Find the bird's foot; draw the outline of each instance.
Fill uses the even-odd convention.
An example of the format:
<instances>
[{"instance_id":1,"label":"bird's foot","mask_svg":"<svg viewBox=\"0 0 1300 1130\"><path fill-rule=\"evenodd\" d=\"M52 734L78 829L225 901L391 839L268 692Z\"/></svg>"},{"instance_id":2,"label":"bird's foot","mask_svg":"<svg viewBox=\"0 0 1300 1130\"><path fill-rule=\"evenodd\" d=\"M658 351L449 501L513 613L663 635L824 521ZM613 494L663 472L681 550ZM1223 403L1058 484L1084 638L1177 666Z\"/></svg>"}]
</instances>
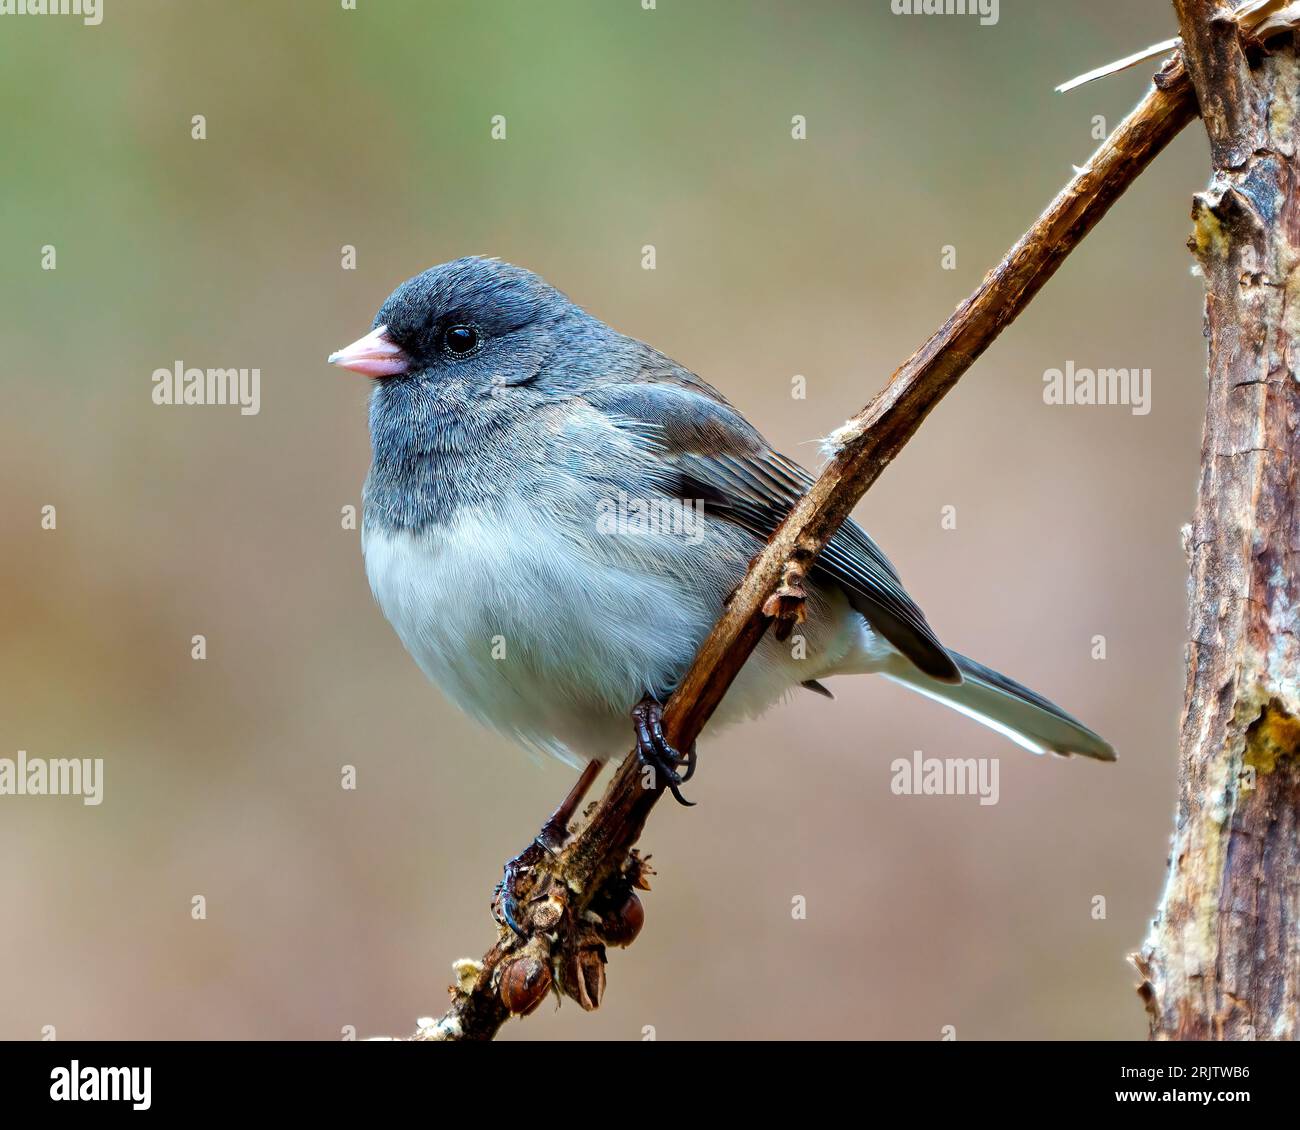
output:
<instances>
[{"instance_id":1,"label":"bird's foot","mask_svg":"<svg viewBox=\"0 0 1300 1130\"><path fill-rule=\"evenodd\" d=\"M582 800L600 773L601 763L593 760L584 769L565 798L544 824L539 834L528 847L506 865L502 880L495 889L491 905L493 917L500 925L507 925L517 936L526 937L526 932L520 923L523 900L533 903L545 900L547 905L533 908L528 920L534 929L546 930L553 926L562 912L564 903L563 894L549 876L542 876L544 881L539 885L536 872L541 861L559 854L569 836L568 825Z\"/></svg>"},{"instance_id":2,"label":"bird's foot","mask_svg":"<svg viewBox=\"0 0 1300 1130\"><path fill-rule=\"evenodd\" d=\"M545 895L535 890L537 865L549 856L554 855L559 845L548 842L548 830L544 829L524 850L505 865L502 879L495 888L491 906L492 915L498 924L505 925L519 937L527 937L527 932L522 924L524 917L524 904Z\"/></svg>"},{"instance_id":3,"label":"bird's foot","mask_svg":"<svg viewBox=\"0 0 1300 1130\"><path fill-rule=\"evenodd\" d=\"M631 711L635 727L638 756L643 765L649 766L654 773L662 775L675 799L684 806L692 806L694 802L687 801L680 792L680 786L691 779L696 767L696 752L693 744L686 753L679 752L668 740L662 728L662 705L648 696Z\"/></svg>"}]
</instances>

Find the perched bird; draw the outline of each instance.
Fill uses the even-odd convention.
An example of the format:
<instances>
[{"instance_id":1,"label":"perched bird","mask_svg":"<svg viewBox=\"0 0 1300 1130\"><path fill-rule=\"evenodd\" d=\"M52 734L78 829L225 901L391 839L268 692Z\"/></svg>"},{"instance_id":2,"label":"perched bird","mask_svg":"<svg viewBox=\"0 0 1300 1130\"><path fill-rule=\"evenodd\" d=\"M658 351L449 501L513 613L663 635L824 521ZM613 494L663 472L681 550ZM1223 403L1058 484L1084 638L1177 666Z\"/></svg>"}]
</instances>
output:
<instances>
[{"instance_id":1,"label":"perched bird","mask_svg":"<svg viewBox=\"0 0 1300 1130\"><path fill-rule=\"evenodd\" d=\"M665 701L753 558L813 477L775 450L719 392L669 357L614 330L527 270L498 260L470 257L435 266L401 285L382 305L369 333L328 360L375 379L368 412L374 458L365 484L362 544L373 596L418 664L452 701L476 719L525 745L587 767L576 794L602 763L627 751L634 708L641 751L663 769L675 793L690 757L655 746L655 704ZM835 675L876 672L974 718L1030 750L1114 760L1112 746L1057 706L1014 681L943 646L876 543L850 520L822 551L811 574L800 648L767 633L713 716L716 726L758 714L800 685L825 693L818 680ZM547 828L560 835L568 817L563 805Z\"/></svg>"}]
</instances>

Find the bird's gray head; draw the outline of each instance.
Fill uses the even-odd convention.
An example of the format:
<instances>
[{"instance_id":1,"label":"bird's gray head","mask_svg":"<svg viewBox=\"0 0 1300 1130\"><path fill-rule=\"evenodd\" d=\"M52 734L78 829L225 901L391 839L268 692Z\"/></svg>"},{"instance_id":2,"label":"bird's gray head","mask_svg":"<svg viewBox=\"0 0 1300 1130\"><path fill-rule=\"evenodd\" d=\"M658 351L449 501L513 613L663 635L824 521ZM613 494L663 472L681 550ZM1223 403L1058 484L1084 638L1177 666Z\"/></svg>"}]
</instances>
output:
<instances>
[{"instance_id":1,"label":"bird's gray head","mask_svg":"<svg viewBox=\"0 0 1300 1130\"><path fill-rule=\"evenodd\" d=\"M375 379L369 413L374 460L366 491L367 510L405 527L439 519L472 488L484 490L510 461L520 431L543 405L562 399L601 367L619 336L530 271L499 260L469 256L433 267L399 286L381 306L370 333L328 358L332 362Z\"/></svg>"},{"instance_id":2,"label":"bird's gray head","mask_svg":"<svg viewBox=\"0 0 1300 1130\"><path fill-rule=\"evenodd\" d=\"M452 384L480 388L522 385L536 378L549 352L549 332L559 322L579 313L566 297L529 271L499 260L470 256L435 266L401 284L383 304L375 318L371 333L330 357L331 362L375 378L382 384Z\"/></svg>"}]
</instances>

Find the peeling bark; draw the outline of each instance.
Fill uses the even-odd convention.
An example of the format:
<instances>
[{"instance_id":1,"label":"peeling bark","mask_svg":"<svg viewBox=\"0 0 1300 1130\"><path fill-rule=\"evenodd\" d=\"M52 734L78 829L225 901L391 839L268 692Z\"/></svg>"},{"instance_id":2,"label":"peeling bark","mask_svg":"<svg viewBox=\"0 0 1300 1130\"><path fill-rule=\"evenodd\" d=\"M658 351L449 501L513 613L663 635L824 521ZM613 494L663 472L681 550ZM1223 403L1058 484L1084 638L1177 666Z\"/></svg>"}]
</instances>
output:
<instances>
[{"instance_id":1,"label":"peeling bark","mask_svg":"<svg viewBox=\"0 0 1300 1130\"><path fill-rule=\"evenodd\" d=\"M1300 175L1296 149L1300 66L1290 36L1253 52L1253 67L1211 0L1177 0L1189 70L1208 118L1215 169L1210 187L1194 199L1191 248L1205 277L1209 375L1198 500L1187 544L1190 563L1188 673L1180 739L1180 793L1167 884L1143 952L1135 957L1154 1039L1295 1039L1300 1032L1300 602L1300 509L1296 504L1300 462Z\"/></svg>"}]
</instances>

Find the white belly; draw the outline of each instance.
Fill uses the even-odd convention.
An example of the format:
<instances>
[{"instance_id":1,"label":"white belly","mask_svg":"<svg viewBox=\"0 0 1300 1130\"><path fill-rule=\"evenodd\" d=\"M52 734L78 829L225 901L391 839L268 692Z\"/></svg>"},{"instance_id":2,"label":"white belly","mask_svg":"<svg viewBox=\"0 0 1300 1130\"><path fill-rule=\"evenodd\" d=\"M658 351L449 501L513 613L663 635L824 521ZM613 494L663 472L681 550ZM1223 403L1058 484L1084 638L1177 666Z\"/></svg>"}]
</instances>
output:
<instances>
[{"instance_id":1,"label":"white belly","mask_svg":"<svg viewBox=\"0 0 1300 1130\"><path fill-rule=\"evenodd\" d=\"M753 550L723 525L697 541L661 534L639 544L542 521L536 502L516 502L498 511L462 511L452 524L416 534L364 526L362 540L367 572L377 602L422 670L458 706L477 719L524 744L574 763L620 756L633 746L629 710L648 692L660 692L683 672ZM717 718L719 724L761 712L799 682L853 666L863 647L865 626L837 591L815 595L803 648L767 637L730 691ZM641 566L648 556L657 563L653 572Z\"/></svg>"}]
</instances>

